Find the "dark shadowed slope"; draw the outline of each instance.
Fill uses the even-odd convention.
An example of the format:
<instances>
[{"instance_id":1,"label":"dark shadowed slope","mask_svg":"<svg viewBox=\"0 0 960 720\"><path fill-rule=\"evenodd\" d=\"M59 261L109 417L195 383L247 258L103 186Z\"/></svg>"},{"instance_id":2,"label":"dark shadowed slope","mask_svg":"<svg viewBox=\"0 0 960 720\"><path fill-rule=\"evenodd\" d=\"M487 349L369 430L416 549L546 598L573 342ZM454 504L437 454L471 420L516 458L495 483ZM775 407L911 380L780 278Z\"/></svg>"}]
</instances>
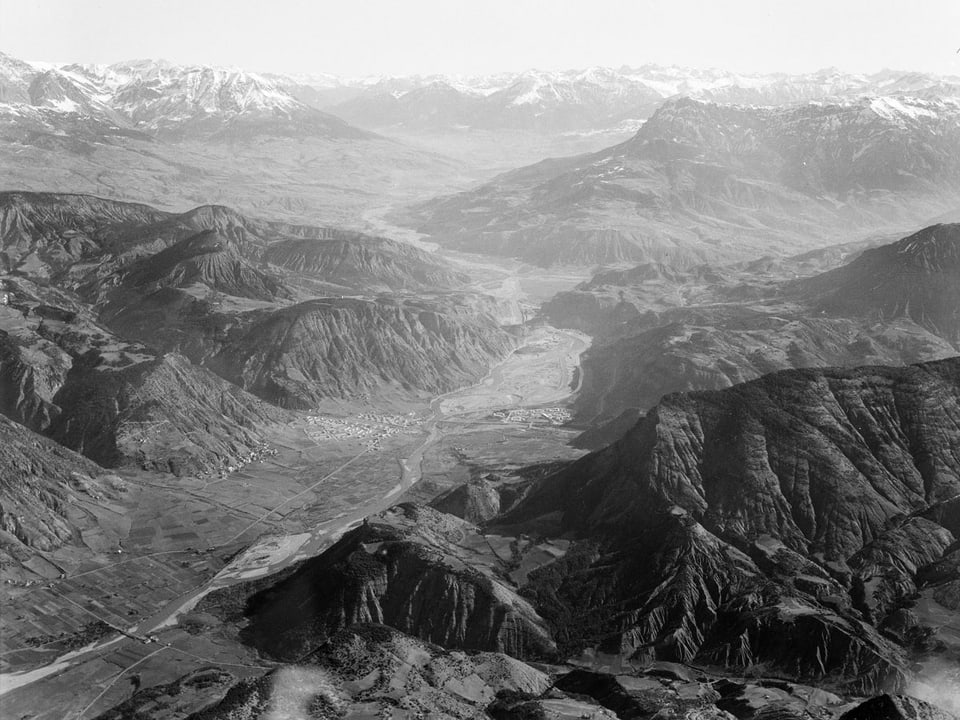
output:
<instances>
[{"instance_id":1,"label":"dark shadowed slope","mask_svg":"<svg viewBox=\"0 0 960 720\"><path fill-rule=\"evenodd\" d=\"M449 648L505 652L516 657L550 657L556 649L541 619L528 602L518 596L502 576L507 564L497 560L494 567L473 564L470 552L457 544L469 536L479 538L476 526L429 508L403 504L375 517L319 556L308 561L288 579L254 596L245 610L252 621L243 633L247 641L281 660L294 661L321 646L338 631L355 623L378 622Z\"/></svg>"}]
</instances>

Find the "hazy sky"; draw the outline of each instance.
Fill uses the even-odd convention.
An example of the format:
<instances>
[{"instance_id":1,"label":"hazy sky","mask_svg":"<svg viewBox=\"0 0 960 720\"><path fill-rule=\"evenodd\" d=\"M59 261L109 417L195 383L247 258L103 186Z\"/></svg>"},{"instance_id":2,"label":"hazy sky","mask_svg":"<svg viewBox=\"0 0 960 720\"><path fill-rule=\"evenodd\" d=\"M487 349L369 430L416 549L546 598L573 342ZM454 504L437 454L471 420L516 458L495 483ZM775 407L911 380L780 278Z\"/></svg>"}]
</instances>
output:
<instances>
[{"instance_id":1,"label":"hazy sky","mask_svg":"<svg viewBox=\"0 0 960 720\"><path fill-rule=\"evenodd\" d=\"M271 0L0 0L0 50L24 59L105 63L134 58L163 58L175 62L238 66L257 71L326 72L343 75L436 73L471 74L531 68L554 69L658 63L748 71L803 71L833 66L852 71L874 71L885 67L960 74L960 0L484 0Z\"/></svg>"}]
</instances>

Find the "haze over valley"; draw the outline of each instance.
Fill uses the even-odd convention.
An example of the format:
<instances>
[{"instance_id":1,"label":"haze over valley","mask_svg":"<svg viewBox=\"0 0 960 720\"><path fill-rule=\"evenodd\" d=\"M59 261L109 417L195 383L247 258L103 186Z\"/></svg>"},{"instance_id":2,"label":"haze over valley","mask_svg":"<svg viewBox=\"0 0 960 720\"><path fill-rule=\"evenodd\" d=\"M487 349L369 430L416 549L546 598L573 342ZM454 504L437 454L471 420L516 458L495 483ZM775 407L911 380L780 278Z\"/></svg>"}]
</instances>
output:
<instances>
[{"instance_id":1,"label":"haze over valley","mask_svg":"<svg viewBox=\"0 0 960 720\"><path fill-rule=\"evenodd\" d=\"M26 719L589 718L715 720L950 720L960 713L960 67L914 48L918 69L887 70L844 13L809 21L843 29L865 59L845 70L829 32L820 39L838 66L813 69L813 25L795 29L806 45L785 46L782 65L758 42L752 67L692 17L664 20L663 33L691 55L694 35L714 49L718 67L679 63L638 24L646 42L567 67L549 38L594 22L590 8L536 11L545 25L510 46L505 28L488 53L542 47L545 69L462 71L477 47L443 11L403 14L408 43L366 47L401 68L435 48L416 25L432 21L449 46L432 71L328 72L332 48L366 68L329 19L313 62L279 68L302 29L274 42L275 64L248 47L251 66L237 67L238 47L291 10L284 3L257 28L246 14L220 11L223 29L191 54L192 27L147 26L143 48L168 41L171 60L109 58L80 43L71 62L35 33L29 56L11 32L0 36L0 716ZM531 8L496 5L489 11L504 23L529 21ZM897 32L893 14L881 9L869 22L880 38ZM766 11L731 9L767 33ZM19 8L10 21L27 32L34 8ZM109 10L90 7L77 17L78 28ZM118 32L100 50L130 47ZM354 10L337 10L345 34ZM116 29L130 18L112 7Z\"/></svg>"}]
</instances>

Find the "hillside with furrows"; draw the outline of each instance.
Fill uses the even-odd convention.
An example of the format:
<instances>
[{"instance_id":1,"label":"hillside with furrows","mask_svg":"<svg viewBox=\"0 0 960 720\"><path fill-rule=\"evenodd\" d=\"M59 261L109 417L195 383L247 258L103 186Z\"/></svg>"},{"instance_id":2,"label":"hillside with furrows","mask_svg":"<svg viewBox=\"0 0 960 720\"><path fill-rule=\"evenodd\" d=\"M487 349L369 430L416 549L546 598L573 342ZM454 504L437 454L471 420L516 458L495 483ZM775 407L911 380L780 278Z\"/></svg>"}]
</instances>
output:
<instances>
[{"instance_id":1,"label":"hillside with furrows","mask_svg":"<svg viewBox=\"0 0 960 720\"><path fill-rule=\"evenodd\" d=\"M10 327L32 326L35 333L15 351L5 342L3 371L23 393L12 393L2 407L35 429L50 427L59 410L51 398L77 356L115 341L139 346L132 352L155 356L179 354L269 401L287 407L310 408L322 400L379 396L395 401L438 394L478 380L515 342L500 326L500 308L493 298L457 291L470 280L444 259L397 241L332 228L295 225L252 219L222 206L204 206L179 214L87 196L0 192L0 232L7 298L24 316L23 321L10 309ZM60 316L51 330L60 339L42 338L39 307L47 305ZM83 442L103 459L116 453L97 442ZM395 299L386 293L399 290L424 294L423 299ZM78 432L75 421L68 433L76 447ZM97 384L106 376L88 375L85 380Z\"/></svg>"},{"instance_id":2,"label":"hillside with furrows","mask_svg":"<svg viewBox=\"0 0 960 720\"><path fill-rule=\"evenodd\" d=\"M507 354L515 342L479 304L443 297L433 300L394 300L386 298L373 301L346 299L312 300L280 310L252 313L237 330L231 331L219 351L204 364L231 382L281 407L310 408L323 398L344 398L377 392L383 399L435 395L481 379L491 362Z\"/></svg>"},{"instance_id":3,"label":"hillside with furrows","mask_svg":"<svg viewBox=\"0 0 960 720\"><path fill-rule=\"evenodd\" d=\"M580 537L579 550L534 573L523 592L548 621L562 647L594 646L631 656L783 669L799 677L858 683L865 689L902 685L906 676L905 650L879 631L898 608L908 607L927 569L949 554L960 528L946 507L960 492L960 361L955 359L907 367L784 371L722 391L669 395L617 442L536 483L516 507L494 522L500 528L535 526L542 533ZM955 570L936 577L939 583L956 581Z\"/></svg>"},{"instance_id":4,"label":"hillside with furrows","mask_svg":"<svg viewBox=\"0 0 960 720\"><path fill-rule=\"evenodd\" d=\"M372 282L381 282L384 288L393 290L424 288L456 287L468 283L466 276L455 272L440 260L412 246L380 238L374 238L358 234L338 233L320 243L314 238L301 238L282 241L272 244L264 255L265 260L277 266L303 275L322 277L329 283L349 287L361 287Z\"/></svg>"},{"instance_id":5,"label":"hillside with furrows","mask_svg":"<svg viewBox=\"0 0 960 720\"><path fill-rule=\"evenodd\" d=\"M261 447L265 427L286 420L285 412L268 405L179 355L157 353L142 345L122 339L92 319L86 307L78 302L76 311L38 303L35 293L46 294L43 287L18 279L10 293L19 300L0 309L0 413L108 467L130 466L176 473L210 471L237 464Z\"/></svg>"}]
</instances>

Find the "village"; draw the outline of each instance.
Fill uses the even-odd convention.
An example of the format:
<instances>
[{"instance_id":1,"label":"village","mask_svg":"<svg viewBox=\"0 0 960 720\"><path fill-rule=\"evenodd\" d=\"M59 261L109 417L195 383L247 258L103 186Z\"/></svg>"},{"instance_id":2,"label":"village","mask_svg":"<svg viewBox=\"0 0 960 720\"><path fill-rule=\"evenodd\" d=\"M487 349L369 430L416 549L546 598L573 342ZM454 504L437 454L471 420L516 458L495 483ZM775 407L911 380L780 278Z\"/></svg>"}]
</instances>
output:
<instances>
[{"instance_id":1,"label":"village","mask_svg":"<svg viewBox=\"0 0 960 720\"><path fill-rule=\"evenodd\" d=\"M553 425L563 425L572 418L571 412L565 408L551 407L534 409L528 408L518 408L499 410L492 413L493 417L499 418L503 423L529 423L547 421Z\"/></svg>"},{"instance_id":2,"label":"village","mask_svg":"<svg viewBox=\"0 0 960 720\"><path fill-rule=\"evenodd\" d=\"M307 427L305 431L309 438L317 442L325 440L365 440L365 446L370 449L378 449L382 440L422 425L423 419L411 412L406 415L395 415L375 413L365 413L352 418L341 418L325 415L312 415L307 417Z\"/></svg>"},{"instance_id":3,"label":"village","mask_svg":"<svg viewBox=\"0 0 960 720\"><path fill-rule=\"evenodd\" d=\"M278 450L265 442L261 442L255 447L253 451L240 455L234 460L232 464L224 463L221 467L197 474L201 480L207 480L215 475L221 479L226 478L228 474L234 473L239 471L249 464L267 459L278 455Z\"/></svg>"}]
</instances>

